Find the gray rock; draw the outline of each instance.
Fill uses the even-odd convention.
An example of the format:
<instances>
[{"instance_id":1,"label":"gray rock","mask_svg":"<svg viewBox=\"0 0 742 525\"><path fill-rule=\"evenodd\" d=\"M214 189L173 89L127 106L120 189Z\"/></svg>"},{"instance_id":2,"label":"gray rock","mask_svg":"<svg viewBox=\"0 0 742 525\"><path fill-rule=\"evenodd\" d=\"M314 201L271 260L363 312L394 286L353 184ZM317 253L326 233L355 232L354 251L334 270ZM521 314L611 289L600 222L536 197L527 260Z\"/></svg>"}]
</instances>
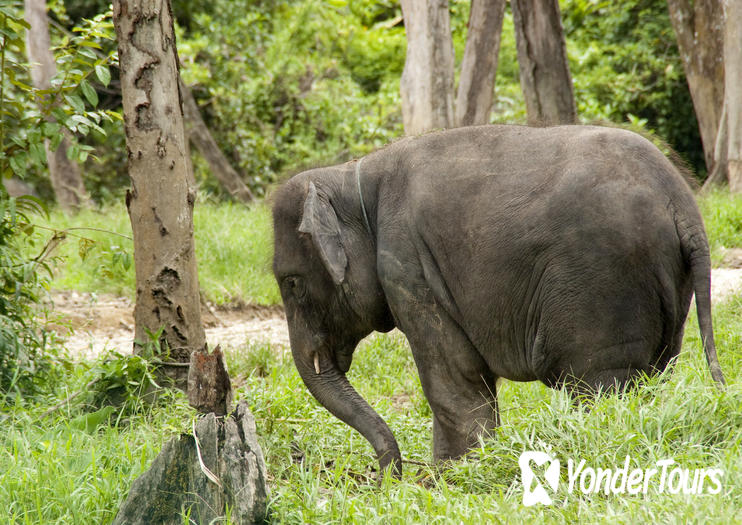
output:
<instances>
[{"instance_id":1,"label":"gray rock","mask_svg":"<svg viewBox=\"0 0 742 525\"><path fill-rule=\"evenodd\" d=\"M212 413L200 419L195 426L195 433L198 437L201 460L213 479L202 469L195 440L191 434L184 434L169 441L147 471L134 482L127 498L114 520L114 525L163 524L181 525L187 515L192 523L209 523L216 519L226 516L228 507L232 523L241 524L261 523L265 520L267 499L264 458L258 443L254 418L243 400L231 416L217 417Z\"/></svg>"}]
</instances>

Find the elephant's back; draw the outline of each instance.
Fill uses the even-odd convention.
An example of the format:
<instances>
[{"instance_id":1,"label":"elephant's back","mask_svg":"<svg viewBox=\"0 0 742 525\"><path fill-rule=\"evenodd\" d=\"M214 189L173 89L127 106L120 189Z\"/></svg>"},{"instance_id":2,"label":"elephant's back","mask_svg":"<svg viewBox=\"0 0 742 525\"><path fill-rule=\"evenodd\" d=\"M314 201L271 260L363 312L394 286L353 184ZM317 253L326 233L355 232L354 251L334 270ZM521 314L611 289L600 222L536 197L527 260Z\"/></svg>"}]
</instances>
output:
<instances>
[{"instance_id":1,"label":"elephant's back","mask_svg":"<svg viewBox=\"0 0 742 525\"><path fill-rule=\"evenodd\" d=\"M634 134L615 129L571 127L545 129L488 127L464 130L456 137L439 137L426 143L429 153L446 146L448 154L409 160L409 223L431 255L471 340L480 348L508 348L507 357L501 355L490 365L507 369L494 371L512 379L534 379L532 347L545 316L563 338L562 347L577 343L569 334L593 333L597 341L629 326L637 338L647 337L650 346L660 343L664 329L659 323L669 313L674 318L685 301L687 276L670 202L689 192L684 181L654 146Z\"/></svg>"}]
</instances>

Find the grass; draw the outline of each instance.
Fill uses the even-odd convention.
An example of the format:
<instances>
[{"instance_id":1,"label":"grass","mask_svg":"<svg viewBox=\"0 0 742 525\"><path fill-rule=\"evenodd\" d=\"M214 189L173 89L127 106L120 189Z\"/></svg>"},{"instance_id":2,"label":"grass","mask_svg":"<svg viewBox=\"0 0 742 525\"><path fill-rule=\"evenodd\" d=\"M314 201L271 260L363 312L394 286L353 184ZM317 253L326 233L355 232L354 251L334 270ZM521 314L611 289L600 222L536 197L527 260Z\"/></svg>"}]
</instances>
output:
<instances>
[{"instance_id":1,"label":"grass","mask_svg":"<svg viewBox=\"0 0 742 525\"><path fill-rule=\"evenodd\" d=\"M727 190L714 190L698 198L699 206L703 215L711 250L713 264L718 265L722 260L725 248L742 247L742 194L731 195Z\"/></svg>"},{"instance_id":2,"label":"grass","mask_svg":"<svg viewBox=\"0 0 742 525\"><path fill-rule=\"evenodd\" d=\"M249 375L241 395L247 398L259 422L273 479L271 510L276 521L294 523L408 523L603 522L630 523L643 522L734 522L742 505L742 424L740 379L742 346L742 297L718 307L715 312L722 365L730 385L726 392L717 391L712 385L701 350L695 320L689 322L685 345L674 372L622 397L603 397L590 408L574 408L565 392L551 390L539 384L501 383L499 395L503 422L495 439L486 441L469 458L439 472L406 463L403 481L384 484L379 490L366 478L376 466L373 451L361 436L333 418L312 399L294 371L290 360L276 362L268 376ZM585 459L588 465L618 468L629 454L637 467L650 468L660 459L672 458L685 469L722 468L723 494L694 496L650 493L646 496L564 496L564 483L554 506L525 508L521 503L522 488L517 458L523 450L547 450L563 461L562 479L566 481L566 459ZM358 350L349 378L389 424L398 439L404 458L422 462L430 461L431 434L430 411L422 392L410 353L403 338L379 334ZM232 355L232 370L240 370L240 362L249 356Z\"/></svg>"},{"instance_id":3,"label":"grass","mask_svg":"<svg viewBox=\"0 0 742 525\"><path fill-rule=\"evenodd\" d=\"M742 295L714 306L715 331L722 367L729 384L724 392L714 389L702 352L694 312L687 323L684 348L672 372L622 396L603 396L590 406L573 406L568 396L537 383L502 382L498 387L502 423L493 439L485 440L469 457L442 468L431 467L431 415L407 343L400 334L376 334L360 345L348 378L392 428L406 461L403 480L374 483L376 460L368 443L356 432L334 418L311 397L297 373L287 349L250 344L226 349L228 365L237 388L235 398L246 400L255 416L269 472L271 521L283 523L506 523L510 522L585 523L737 523L742 502ZM119 414L108 422L86 430L73 422L94 409L85 394L45 419L41 414L73 392L83 389L99 362L70 367L46 398L0 409L0 523L110 523L133 480L145 470L168 439L189 428L192 414L182 394L172 393L159 405ZM204 205L195 217L202 285L210 298L276 301L268 288L258 294L241 295L241 278L268 282L270 253L269 219L267 209ZM590 467L619 468L628 454L634 467L651 468L661 459L672 458L684 469L718 468L723 470L721 494L684 495L657 492L653 484L647 495L566 494L567 459L584 459ZM561 483L552 506L523 507L519 457L524 450L548 451L562 462ZM117 242L104 235L97 261L75 259L76 243L67 243L56 286L113 291L126 289L125 274L85 276L79 266L102 267ZM701 201L713 246L742 246L739 234L739 199L713 193ZM103 213L87 212L73 219L54 213L51 220L67 225L94 224L108 230L125 232L125 212L108 210Z\"/></svg>"},{"instance_id":4,"label":"grass","mask_svg":"<svg viewBox=\"0 0 742 525\"><path fill-rule=\"evenodd\" d=\"M742 506L742 322L742 295L717 306L714 312L720 359L730 387L722 393L713 386L701 350L696 321L689 320L684 348L673 373L622 396L602 397L590 407L574 407L566 394L535 383L502 383L499 388L502 423L494 439L487 440L467 458L442 469L407 463L402 481L387 480L378 488L374 480L376 461L368 442L317 404L302 383L287 351L261 345L227 349L228 365L237 385L236 398L246 400L255 415L269 472L271 520L282 523L504 523L509 522L588 523L609 522L734 523ZM165 441L188 428L192 414L182 394L171 394L164 404L84 432L71 423L85 410L75 404L44 420L38 414L88 381L83 371L74 369L52 397L35 405L5 408L0 414L0 523L109 523L134 479L147 468ZM350 380L393 429L405 459L425 464L430 463L431 417L406 340L399 334L378 334L361 344L349 374ZM652 468L658 459L671 458L685 469L722 468L722 494L687 495L650 492L646 495L566 495L566 463L569 457L596 467L620 467L628 454L634 467ZM562 462L562 483L552 506L524 507L518 457L525 450L548 450Z\"/></svg>"},{"instance_id":5,"label":"grass","mask_svg":"<svg viewBox=\"0 0 742 525\"><path fill-rule=\"evenodd\" d=\"M119 420L119 424L101 424L91 429L75 423L85 409L78 406L67 406L46 419L39 416L58 400L53 398L34 404L4 408L0 414L0 480L0 523L38 524L42 523L97 524L110 522L134 479L147 470L164 442L163 436L170 437L181 430L186 431L192 412L182 395L169 395L170 402L166 409L154 409ZM73 372L57 390L60 397L82 388L81 375Z\"/></svg>"},{"instance_id":6,"label":"grass","mask_svg":"<svg viewBox=\"0 0 742 525\"><path fill-rule=\"evenodd\" d=\"M248 207L239 204L206 202L196 205L194 215L194 233L201 291L205 298L217 304L240 300L255 304L272 305L281 301L271 270L272 244L271 216L267 205L261 203ZM55 252L57 259L54 288L96 293L106 292L133 298L134 286L133 245L131 239L131 227L125 207L123 203L96 210L87 210L73 216L54 210L48 219L37 219L42 226L68 231L67 237Z\"/></svg>"}]
</instances>

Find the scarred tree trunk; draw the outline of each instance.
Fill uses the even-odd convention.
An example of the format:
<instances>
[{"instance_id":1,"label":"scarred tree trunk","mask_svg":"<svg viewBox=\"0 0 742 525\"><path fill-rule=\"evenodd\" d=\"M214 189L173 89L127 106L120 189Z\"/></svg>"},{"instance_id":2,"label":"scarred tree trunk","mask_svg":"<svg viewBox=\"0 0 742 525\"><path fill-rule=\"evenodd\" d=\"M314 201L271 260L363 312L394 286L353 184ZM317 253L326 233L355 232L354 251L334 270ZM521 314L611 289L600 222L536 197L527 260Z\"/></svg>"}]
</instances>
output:
<instances>
[{"instance_id":1,"label":"scarred tree trunk","mask_svg":"<svg viewBox=\"0 0 742 525\"><path fill-rule=\"evenodd\" d=\"M141 344L149 340L148 334L162 329L160 341L162 351L168 350L171 360L188 364L191 351L205 347L205 335L201 320L199 294L193 234L193 211L195 192L189 185L189 168L178 84L179 73L172 14L169 0L115 0L113 16L118 42L124 115L131 190L127 192L126 202L132 225L136 274L135 351L141 350ZM187 373L187 367L174 367L172 375L183 386Z\"/></svg>"},{"instance_id":2,"label":"scarred tree trunk","mask_svg":"<svg viewBox=\"0 0 742 525\"><path fill-rule=\"evenodd\" d=\"M208 164L212 173L233 198L246 203L251 202L254 198L253 194L243 181L238 173L231 165L217 144L203 120L197 104L188 86L180 78L179 83L181 93L186 126L189 139L201 153Z\"/></svg>"},{"instance_id":3,"label":"scarred tree trunk","mask_svg":"<svg viewBox=\"0 0 742 525\"><path fill-rule=\"evenodd\" d=\"M723 44L724 32L722 0L668 0L669 13L676 35L690 92L698 122L708 173L721 170L720 177L725 179L723 166L714 167L714 152L724 99L724 61ZM719 161L726 162L725 158L721 156Z\"/></svg>"},{"instance_id":4,"label":"scarred tree trunk","mask_svg":"<svg viewBox=\"0 0 742 525\"><path fill-rule=\"evenodd\" d=\"M568 124L576 121L577 115L572 82L566 55L566 44L561 22L558 0L511 0L517 47L521 86L525 99L529 124L540 125Z\"/></svg>"},{"instance_id":5,"label":"scarred tree trunk","mask_svg":"<svg viewBox=\"0 0 742 525\"><path fill-rule=\"evenodd\" d=\"M488 124L492 106L501 32L506 0L472 0L468 26L467 40L462 64L456 101L456 126Z\"/></svg>"},{"instance_id":6,"label":"scarred tree trunk","mask_svg":"<svg viewBox=\"0 0 742 525\"><path fill-rule=\"evenodd\" d=\"M742 192L742 2L738 0L726 0L725 8L726 12L724 50L725 78L725 97L728 137L727 144L727 169L730 190L735 193Z\"/></svg>"},{"instance_id":7,"label":"scarred tree trunk","mask_svg":"<svg viewBox=\"0 0 742 525\"><path fill-rule=\"evenodd\" d=\"M432 129L452 127L454 120L454 100L453 96L454 74L454 55L450 27L450 20L447 0L402 0L401 3L407 39L407 53L405 65L401 80L401 90L404 128L407 135L416 135Z\"/></svg>"},{"instance_id":8,"label":"scarred tree trunk","mask_svg":"<svg viewBox=\"0 0 742 525\"><path fill-rule=\"evenodd\" d=\"M31 68L32 82L37 89L46 90L51 88L51 80L57 72L54 56L52 52L45 0L24 0L24 17L30 26L27 32L27 53ZM65 129L65 136L55 151L51 149L49 140L45 140L45 148L51 183L58 205L64 209L77 209L86 204L89 198L81 177L78 165L66 157L69 144L67 132Z\"/></svg>"}]
</instances>

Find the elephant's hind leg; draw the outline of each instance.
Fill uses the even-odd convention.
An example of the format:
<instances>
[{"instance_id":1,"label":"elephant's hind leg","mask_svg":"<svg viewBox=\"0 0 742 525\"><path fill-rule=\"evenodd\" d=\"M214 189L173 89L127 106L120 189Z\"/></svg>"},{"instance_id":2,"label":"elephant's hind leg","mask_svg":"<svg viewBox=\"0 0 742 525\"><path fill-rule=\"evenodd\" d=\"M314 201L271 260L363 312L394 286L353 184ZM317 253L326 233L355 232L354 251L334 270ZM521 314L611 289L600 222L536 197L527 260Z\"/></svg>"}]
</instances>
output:
<instances>
[{"instance_id":1,"label":"elephant's hind leg","mask_svg":"<svg viewBox=\"0 0 742 525\"><path fill-rule=\"evenodd\" d=\"M624 368L603 369L580 379L572 378L567 382L569 389L573 396L577 397L586 396L593 396L598 393L621 393L637 384L645 375L647 371L637 368L628 367Z\"/></svg>"}]
</instances>

